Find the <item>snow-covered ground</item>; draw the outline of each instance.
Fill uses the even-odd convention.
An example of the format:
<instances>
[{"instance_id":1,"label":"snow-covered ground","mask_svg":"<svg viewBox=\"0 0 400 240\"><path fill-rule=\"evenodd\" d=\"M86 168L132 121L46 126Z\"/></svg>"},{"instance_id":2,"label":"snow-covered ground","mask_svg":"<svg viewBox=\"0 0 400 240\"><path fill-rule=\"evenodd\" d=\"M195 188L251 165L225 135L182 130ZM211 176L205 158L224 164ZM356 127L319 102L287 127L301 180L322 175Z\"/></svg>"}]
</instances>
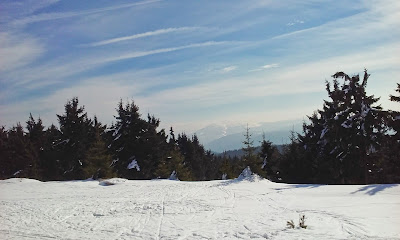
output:
<instances>
[{"instance_id":1,"label":"snow-covered ground","mask_svg":"<svg viewBox=\"0 0 400 240\"><path fill-rule=\"evenodd\" d=\"M122 179L115 179L100 183L96 181L48 182L25 179L0 180L0 239L227 239L400 239L400 185L335 186L317 185L293 185L272 183L266 180L234 180L203 182L184 182L165 180L139 181L130 181ZM300 213L305 215L307 229L297 228ZM293 220L296 225L295 230L286 227L287 220Z\"/></svg>"}]
</instances>

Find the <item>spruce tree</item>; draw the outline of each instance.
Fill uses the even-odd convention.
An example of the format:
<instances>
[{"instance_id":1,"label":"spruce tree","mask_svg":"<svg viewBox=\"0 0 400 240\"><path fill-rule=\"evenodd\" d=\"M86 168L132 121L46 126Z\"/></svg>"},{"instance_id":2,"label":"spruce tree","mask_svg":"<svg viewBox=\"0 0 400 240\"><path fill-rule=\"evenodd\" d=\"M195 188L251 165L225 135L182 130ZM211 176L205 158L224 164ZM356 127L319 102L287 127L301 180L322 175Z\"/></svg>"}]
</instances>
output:
<instances>
[{"instance_id":1,"label":"spruce tree","mask_svg":"<svg viewBox=\"0 0 400 240\"><path fill-rule=\"evenodd\" d=\"M204 149L203 145L201 145L196 135L194 135L190 138L185 134L183 133L178 135L177 141L177 145L181 153L185 157L185 162L192 173L194 180L200 180L200 181L209 179L217 173L218 169L213 167L213 156L211 152Z\"/></svg>"},{"instance_id":2,"label":"spruce tree","mask_svg":"<svg viewBox=\"0 0 400 240\"><path fill-rule=\"evenodd\" d=\"M131 179L135 179L140 178L137 168L132 169L128 169L129 164L136 160L140 167L141 161L137 160L136 156L141 150L138 143L143 127L143 122L140 118L139 109L134 103L127 103L124 107L122 100L118 103L116 122L110 131L112 134L112 138L110 143L108 146L113 154L113 163L112 165L119 176Z\"/></svg>"},{"instance_id":3,"label":"spruce tree","mask_svg":"<svg viewBox=\"0 0 400 240\"><path fill-rule=\"evenodd\" d=\"M333 87L328 81L326 84L326 89L331 100L325 100L323 108L310 117L311 124L304 127L304 136L300 137L300 141L306 151L306 154L313 155L314 164L320 176L329 174L328 178L337 183L368 183L368 177L371 170L374 159L372 156L380 147L379 143L382 139L386 128L383 119L382 107L376 105L379 99L373 96L368 96L365 90L369 76L365 69L364 75L362 81L358 75L351 77L341 71L333 75ZM343 80L343 84L338 83L341 78Z\"/></svg>"},{"instance_id":4,"label":"spruce tree","mask_svg":"<svg viewBox=\"0 0 400 240\"><path fill-rule=\"evenodd\" d=\"M42 174L43 176L43 171L42 173L44 163L43 161L44 155L44 151L45 135L44 126L42 125L42 121L39 117L37 121L33 118L32 114L31 113L29 119L26 123L28 132L27 131L27 136L29 139L32 156L34 159L35 167L34 165L35 171L35 177L41 180L43 179Z\"/></svg>"},{"instance_id":5,"label":"spruce tree","mask_svg":"<svg viewBox=\"0 0 400 240\"><path fill-rule=\"evenodd\" d=\"M150 179L155 177L155 171L164 154L168 150L165 131L163 129L159 131L157 129L160 123L159 119L149 115L147 121L140 118L139 107L135 105L133 101L124 105L120 100L117 110L116 123L112 126L110 143L108 145L113 155L113 166L117 172L118 175L129 179ZM134 163L136 167L131 169Z\"/></svg>"},{"instance_id":6,"label":"spruce tree","mask_svg":"<svg viewBox=\"0 0 400 240\"><path fill-rule=\"evenodd\" d=\"M246 131L244 134L245 139L243 142L244 146L242 149L245 153L243 157L243 165L242 167L243 169L249 166L252 172L256 173L261 176L265 176L265 174L262 169L263 165L263 159L262 159L256 154L255 153L254 141L251 139L252 135L248 126L247 124Z\"/></svg>"},{"instance_id":7,"label":"spruce tree","mask_svg":"<svg viewBox=\"0 0 400 240\"><path fill-rule=\"evenodd\" d=\"M62 134L56 126L53 124L46 129L45 133L44 142L43 146L44 146L43 154L41 157L41 164L42 174L43 180L64 180L64 171L61 160L63 159L63 149L58 145L62 144Z\"/></svg>"},{"instance_id":8,"label":"spruce tree","mask_svg":"<svg viewBox=\"0 0 400 240\"><path fill-rule=\"evenodd\" d=\"M7 139L5 152L6 152L5 156L2 160L3 173L5 178L13 177L36 178L39 176L37 158L33 148L29 139L25 134L23 128L19 122L17 125L10 129L7 133Z\"/></svg>"},{"instance_id":9,"label":"spruce tree","mask_svg":"<svg viewBox=\"0 0 400 240\"><path fill-rule=\"evenodd\" d=\"M228 179L232 179L238 176L237 175L236 173L235 173L233 164L231 163L232 161L230 158L224 155L223 155L220 160L221 162L218 173L219 179L225 180Z\"/></svg>"},{"instance_id":10,"label":"spruce tree","mask_svg":"<svg viewBox=\"0 0 400 240\"><path fill-rule=\"evenodd\" d=\"M390 111L390 115L391 119L389 123L389 125L395 132L395 134L393 136L393 137L396 141L400 141L400 111ZM400 104L400 95L398 96L390 95L390 101ZM398 82L397 87L397 89L395 90L399 95L400 93L400 85Z\"/></svg>"},{"instance_id":11,"label":"spruce tree","mask_svg":"<svg viewBox=\"0 0 400 240\"><path fill-rule=\"evenodd\" d=\"M8 140L8 132L6 131L4 126L1 126L0 129L0 175L0 179L4 179L7 178L12 170L9 170L10 163L9 162L11 158L10 157L9 145Z\"/></svg>"},{"instance_id":12,"label":"spruce tree","mask_svg":"<svg viewBox=\"0 0 400 240\"><path fill-rule=\"evenodd\" d=\"M79 102L77 96L65 104L65 113L62 115L57 115L60 126L61 136L61 140L54 145L63 153L60 157L64 178L68 180L73 179L84 179L83 164L83 160L91 141L90 135L92 126L92 121L87 116L84 106L79 107Z\"/></svg>"},{"instance_id":13,"label":"spruce tree","mask_svg":"<svg viewBox=\"0 0 400 240\"><path fill-rule=\"evenodd\" d=\"M290 141L291 141L288 145L284 146L282 158L279 164L279 176L276 177L282 181L288 183L310 183L311 181L310 167L309 160L304 157L304 149L301 145L298 135L296 135L294 131L291 131Z\"/></svg>"},{"instance_id":14,"label":"spruce tree","mask_svg":"<svg viewBox=\"0 0 400 240\"><path fill-rule=\"evenodd\" d=\"M400 111L390 110L388 113L388 126L391 130L390 134L387 135L383 152L384 163L380 166L378 170L384 176L379 176L380 183L400 183ZM400 104L400 96L390 95L390 100L396 103ZM398 82L396 92L400 94L400 84Z\"/></svg>"},{"instance_id":15,"label":"spruce tree","mask_svg":"<svg viewBox=\"0 0 400 240\"><path fill-rule=\"evenodd\" d=\"M102 137L102 135L104 132L105 126L103 127L101 123L98 122L95 116L94 123L94 140L87 151L83 162L84 166L83 170L85 174L85 178L99 179L100 178L110 178L114 176L113 170L110 166L112 162L112 157L109 153L105 142Z\"/></svg>"},{"instance_id":16,"label":"spruce tree","mask_svg":"<svg viewBox=\"0 0 400 240\"><path fill-rule=\"evenodd\" d=\"M267 140L266 141L265 133L263 133L263 139L261 143L261 150L259 154L260 158L263 160L262 167L261 167L265 172L266 177L271 180L274 180L275 178L276 177L272 168L278 163L274 162L273 155L276 150L276 147L272 146L272 142Z\"/></svg>"},{"instance_id":17,"label":"spruce tree","mask_svg":"<svg viewBox=\"0 0 400 240\"><path fill-rule=\"evenodd\" d=\"M167 153L166 157L165 157L160 161L156 171L156 174L158 178L168 179L170 176L174 174L177 179L184 181L188 181L193 180L193 178L191 172L187 166L186 167L185 159L180 152L176 149L174 149Z\"/></svg>"}]
</instances>

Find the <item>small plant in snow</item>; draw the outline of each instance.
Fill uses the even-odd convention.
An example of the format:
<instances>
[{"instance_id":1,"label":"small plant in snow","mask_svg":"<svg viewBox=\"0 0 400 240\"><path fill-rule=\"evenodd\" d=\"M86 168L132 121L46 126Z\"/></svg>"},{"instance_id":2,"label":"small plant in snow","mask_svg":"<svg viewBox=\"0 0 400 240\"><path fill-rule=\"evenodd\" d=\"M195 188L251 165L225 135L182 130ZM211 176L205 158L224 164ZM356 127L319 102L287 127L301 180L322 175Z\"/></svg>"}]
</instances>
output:
<instances>
[{"instance_id":1,"label":"small plant in snow","mask_svg":"<svg viewBox=\"0 0 400 240\"><path fill-rule=\"evenodd\" d=\"M299 228L301 228L306 229L307 227L307 225L305 225L305 215L300 215L299 218ZM294 224L293 220L289 220L291 221L287 221L287 227L293 229L295 228L295 224Z\"/></svg>"},{"instance_id":2,"label":"small plant in snow","mask_svg":"<svg viewBox=\"0 0 400 240\"><path fill-rule=\"evenodd\" d=\"M291 221L287 221L287 227L290 228L294 229L295 228L295 224L294 224L293 220L289 220Z\"/></svg>"},{"instance_id":3,"label":"small plant in snow","mask_svg":"<svg viewBox=\"0 0 400 240\"><path fill-rule=\"evenodd\" d=\"M300 215L299 218L299 227L306 229L307 227L307 225L305 225L305 215Z\"/></svg>"}]
</instances>

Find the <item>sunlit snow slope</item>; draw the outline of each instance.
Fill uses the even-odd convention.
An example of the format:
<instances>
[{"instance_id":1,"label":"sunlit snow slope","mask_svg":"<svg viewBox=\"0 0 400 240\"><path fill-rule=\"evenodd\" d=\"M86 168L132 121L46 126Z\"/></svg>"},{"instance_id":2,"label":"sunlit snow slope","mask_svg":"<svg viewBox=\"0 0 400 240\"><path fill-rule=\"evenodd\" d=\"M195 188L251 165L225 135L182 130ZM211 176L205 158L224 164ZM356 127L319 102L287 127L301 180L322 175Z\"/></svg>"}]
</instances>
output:
<instances>
[{"instance_id":1,"label":"sunlit snow slope","mask_svg":"<svg viewBox=\"0 0 400 240\"><path fill-rule=\"evenodd\" d=\"M340 186L275 184L265 180L237 180L202 182L184 182L164 180L142 181L129 181L122 179L109 180L116 185L101 184L97 181L57 182L42 182L26 179L11 179L0 181L0 239L226 239L400 239L400 185ZM285 222L292 220L298 225L299 214L305 214L307 229L298 228L288 229Z\"/></svg>"}]
</instances>

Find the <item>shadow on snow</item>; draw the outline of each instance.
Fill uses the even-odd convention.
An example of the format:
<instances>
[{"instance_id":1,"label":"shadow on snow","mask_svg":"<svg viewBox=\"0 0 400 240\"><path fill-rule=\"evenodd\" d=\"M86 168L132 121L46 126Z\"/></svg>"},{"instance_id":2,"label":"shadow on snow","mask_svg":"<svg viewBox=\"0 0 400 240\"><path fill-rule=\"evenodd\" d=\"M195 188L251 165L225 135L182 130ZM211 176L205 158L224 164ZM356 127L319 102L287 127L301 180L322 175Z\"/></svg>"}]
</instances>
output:
<instances>
[{"instance_id":1,"label":"shadow on snow","mask_svg":"<svg viewBox=\"0 0 400 240\"><path fill-rule=\"evenodd\" d=\"M360 188L356 191L355 191L350 194L354 194L360 192L364 192L367 194L372 196L373 195L386 189L398 186L400 184L377 184L375 185L367 185Z\"/></svg>"}]
</instances>

